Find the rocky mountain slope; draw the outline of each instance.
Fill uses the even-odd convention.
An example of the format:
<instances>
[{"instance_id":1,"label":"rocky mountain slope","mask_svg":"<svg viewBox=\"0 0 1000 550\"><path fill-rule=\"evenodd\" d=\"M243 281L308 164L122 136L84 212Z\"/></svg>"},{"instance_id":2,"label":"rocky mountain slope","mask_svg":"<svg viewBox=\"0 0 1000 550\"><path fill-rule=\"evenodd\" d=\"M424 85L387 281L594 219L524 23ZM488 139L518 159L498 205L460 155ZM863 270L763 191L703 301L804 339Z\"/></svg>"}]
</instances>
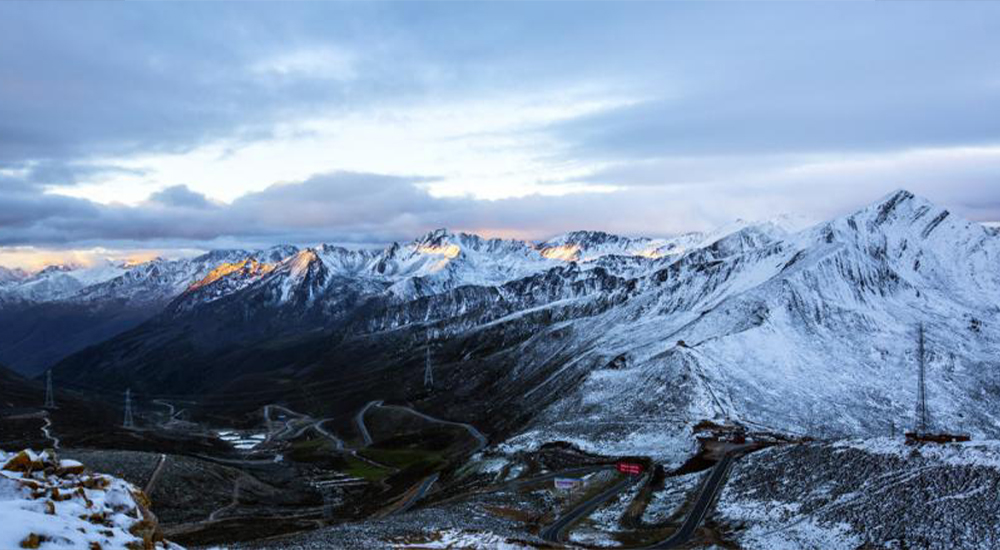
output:
<instances>
[{"instance_id":1,"label":"rocky mountain slope","mask_svg":"<svg viewBox=\"0 0 1000 550\"><path fill-rule=\"evenodd\" d=\"M749 426L808 435L883 434L911 428L916 392L916 330L923 323L928 333L928 400L936 429L971 432L975 437L998 437L1000 393L998 310L1000 243L996 235L906 192L899 192L855 213L783 238L757 241L742 231L687 255L643 281L641 291L624 306L574 324L581 341L576 370L583 380L572 387L560 387L561 396L516 443L532 444L540 438L565 438L607 452L644 451L680 459L671 452L690 438L686 428L694 418L739 422ZM611 357L623 357L614 369L598 368Z\"/></svg>"},{"instance_id":2,"label":"rocky mountain slope","mask_svg":"<svg viewBox=\"0 0 1000 550\"><path fill-rule=\"evenodd\" d=\"M118 336L66 358L55 367L61 380L148 392L211 394L237 408L277 397L310 401L310 407L344 412L367 399L418 399L430 411L450 411L505 437L512 449L559 438L607 453L642 453L673 460L686 453L692 423L708 419L791 433L880 434L909 427L916 389L916 329L922 323L928 334L928 393L935 426L996 438L1000 406L1000 371L995 359L1000 348L1000 238L995 231L967 221L903 190L852 214L794 232L782 224L738 224L716 234L683 236L672 240L630 239L580 231L537 244L437 231L410 243L375 251L323 246L264 255L229 253L187 269L187 285L158 315ZM423 388L423 358L429 344L437 370L434 391Z\"/></svg>"},{"instance_id":3,"label":"rocky mountain slope","mask_svg":"<svg viewBox=\"0 0 1000 550\"><path fill-rule=\"evenodd\" d=\"M539 245L521 241L484 238L438 230L406 244L395 244L382 250L351 250L328 244L302 250L292 246L279 246L260 251L218 250L190 259L168 260L158 259L135 266L110 262L91 267L53 266L34 274L12 269L0 272L0 358L27 375L36 374L67 355L131 329L154 316L176 300L171 309L176 312L207 304L254 285L253 293L274 306L290 302L310 309L337 308L341 295L379 295L387 299L403 302L465 286L491 287L519 279L574 261L582 251L589 260L581 264L624 272L644 268L647 258L680 251L702 238L694 234L671 240L628 239L597 232L576 232ZM559 247L571 247L574 255L561 252Z\"/></svg>"}]
</instances>

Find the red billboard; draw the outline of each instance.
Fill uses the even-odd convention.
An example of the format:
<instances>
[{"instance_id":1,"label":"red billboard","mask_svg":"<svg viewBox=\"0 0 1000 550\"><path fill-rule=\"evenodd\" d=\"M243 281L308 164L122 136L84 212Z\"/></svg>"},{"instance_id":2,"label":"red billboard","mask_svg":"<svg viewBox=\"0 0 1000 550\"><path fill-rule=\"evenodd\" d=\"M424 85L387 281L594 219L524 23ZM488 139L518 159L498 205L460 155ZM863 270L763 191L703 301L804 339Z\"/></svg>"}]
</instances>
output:
<instances>
[{"instance_id":1,"label":"red billboard","mask_svg":"<svg viewBox=\"0 0 1000 550\"><path fill-rule=\"evenodd\" d=\"M616 467L618 472L630 475L639 475L643 472L644 466L640 463L622 460L617 462Z\"/></svg>"}]
</instances>

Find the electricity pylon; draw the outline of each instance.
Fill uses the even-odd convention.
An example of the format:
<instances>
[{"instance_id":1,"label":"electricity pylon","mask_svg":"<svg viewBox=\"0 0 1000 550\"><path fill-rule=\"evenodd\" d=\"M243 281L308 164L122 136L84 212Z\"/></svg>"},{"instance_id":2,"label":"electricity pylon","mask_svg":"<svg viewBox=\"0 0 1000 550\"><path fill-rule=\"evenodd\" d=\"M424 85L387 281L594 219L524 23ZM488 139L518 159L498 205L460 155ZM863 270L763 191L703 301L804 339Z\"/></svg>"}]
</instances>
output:
<instances>
[{"instance_id":1,"label":"electricity pylon","mask_svg":"<svg viewBox=\"0 0 1000 550\"><path fill-rule=\"evenodd\" d=\"M132 409L131 394L131 390L127 388L125 395L125 407L123 427L128 428L134 428L134 423Z\"/></svg>"},{"instance_id":2,"label":"electricity pylon","mask_svg":"<svg viewBox=\"0 0 1000 550\"><path fill-rule=\"evenodd\" d=\"M335 494L333 488L327 485L321 485L320 488L323 499L324 500L323 513L324 518L328 520L333 519L335 506L339 503L339 500Z\"/></svg>"},{"instance_id":3,"label":"electricity pylon","mask_svg":"<svg viewBox=\"0 0 1000 550\"><path fill-rule=\"evenodd\" d=\"M926 378L925 343L925 337L923 324L919 325L918 340L918 388L916 408L917 422L917 434L923 434L927 433L928 427L928 415L925 386Z\"/></svg>"},{"instance_id":4,"label":"electricity pylon","mask_svg":"<svg viewBox=\"0 0 1000 550\"><path fill-rule=\"evenodd\" d=\"M429 332L427 338L425 365L424 384L426 389L432 389L434 384L433 374L430 351L430 345Z\"/></svg>"},{"instance_id":5,"label":"electricity pylon","mask_svg":"<svg viewBox=\"0 0 1000 550\"><path fill-rule=\"evenodd\" d=\"M46 378L46 394L45 399L44 408L49 409L56 408L52 383L52 374L51 370L48 370Z\"/></svg>"}]
</instances>

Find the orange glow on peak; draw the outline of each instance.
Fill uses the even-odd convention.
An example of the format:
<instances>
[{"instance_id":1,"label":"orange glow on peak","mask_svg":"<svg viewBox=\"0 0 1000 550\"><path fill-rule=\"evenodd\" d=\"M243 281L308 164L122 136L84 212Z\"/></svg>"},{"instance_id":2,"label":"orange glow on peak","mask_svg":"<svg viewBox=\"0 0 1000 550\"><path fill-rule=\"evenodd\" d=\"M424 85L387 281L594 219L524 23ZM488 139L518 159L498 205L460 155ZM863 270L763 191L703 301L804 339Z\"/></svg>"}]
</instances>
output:
<instances>
[{"instance_id":1,"label":"orange glow on peak","mask_svg":"<svg viewBox=\"0 0 1000 550\"><path fill-rule=\"evenodd\" d=\"M655 248L651 248L649 249L643 250L636 253L636 255L650 259L655 259L663 257L666 254L664 254Z\"/></svg>"},{"instance_id":2,"label":"orange glow on peak","mask_svg":"<svg viewBox=\"0 0 1000 550\"><path fill-rule=\"evenodd\" d=\"M544 248L539 251L544 258L566 261L575 261L579 259L580 245L561 245Z\"/></svg>"},{"instance_id":3,"label":"orange glow on peak","mask_svg":"<svg viewBox=\"0 0 1000 550\"><path fill-rule=\"evenodd\" d=\"M275 269L275 265L258 262L256 259L247 259L240 262L232 263L223 263L215 268L201 280L191 285L188 290L192 291L210 284L231 274L243 271L254 277L265 275Z\"/></svg>"},{"instance_id":4,"label":"orange glow on peak","mask_svg":"<svg viewBox=\"0 0 1000 550\"><path fill-rule=\"evenodd\" d=\"M462 249L457 245L450 243L448 244L435 246L433 245L421 245L416 248L417 253L436 255L440 255L450 259L458 256Z\"/></svg>"}]
</instances>

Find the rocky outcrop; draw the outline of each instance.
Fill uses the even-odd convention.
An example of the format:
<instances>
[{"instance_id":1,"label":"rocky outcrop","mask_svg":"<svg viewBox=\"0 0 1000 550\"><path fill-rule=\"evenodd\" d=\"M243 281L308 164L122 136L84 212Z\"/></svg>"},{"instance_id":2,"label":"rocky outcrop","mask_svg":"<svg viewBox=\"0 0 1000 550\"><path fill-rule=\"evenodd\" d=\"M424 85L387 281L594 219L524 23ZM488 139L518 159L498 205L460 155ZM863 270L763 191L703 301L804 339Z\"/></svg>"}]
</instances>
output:
<instances>
[{"instance_id":1,"label":"rocky outcrop","mask_svg":"<svg viewBox=\"0 0 1000 550\"><path fill-rule=\"evenodd\" d=\"M89 471L79 462L72 460L60 460L51 449L40 453L24 450L13 454L0 452L0 514L3 519L0 529L0 547L35 549L70 547L91 550L182 550L180 546L164 540L157 519L150 510L150 500L141 490L123 480Z\"/></svg>"}]
</instances>

